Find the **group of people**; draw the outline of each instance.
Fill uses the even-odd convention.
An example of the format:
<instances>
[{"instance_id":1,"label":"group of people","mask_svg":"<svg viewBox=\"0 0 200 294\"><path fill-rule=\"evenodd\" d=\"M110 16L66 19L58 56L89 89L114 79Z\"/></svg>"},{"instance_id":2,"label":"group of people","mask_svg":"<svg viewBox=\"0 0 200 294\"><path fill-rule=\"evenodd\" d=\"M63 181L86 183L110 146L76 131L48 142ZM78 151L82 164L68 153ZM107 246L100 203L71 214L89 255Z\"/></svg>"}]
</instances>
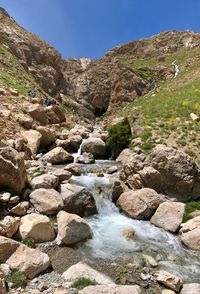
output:
<instances>
[{"instance_id":1,"label":"group of people","mask_svg":"<svg viewBox=\"0 0 200 294\"><path fill-rule=\"evenodd\" d=\"M57 99L52 98L54 99L49 98L46 94L43 98L44 105L46 105L48 107L53 105L62 104L63 100L62 102L62 98L59 92L59 95L55 98ZM29 89L27 93L29 97L34 98L36 97L36 91L32 89Z\"/></svg>"}]
</instances>

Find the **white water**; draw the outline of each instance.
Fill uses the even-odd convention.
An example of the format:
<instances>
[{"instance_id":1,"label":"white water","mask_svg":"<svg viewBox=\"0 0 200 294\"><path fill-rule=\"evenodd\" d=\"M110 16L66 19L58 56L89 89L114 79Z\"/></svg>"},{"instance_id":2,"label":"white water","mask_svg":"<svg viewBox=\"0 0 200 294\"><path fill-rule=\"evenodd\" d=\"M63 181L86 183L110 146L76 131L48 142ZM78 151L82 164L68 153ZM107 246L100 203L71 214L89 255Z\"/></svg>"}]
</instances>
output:
<instances>
[{"instance_id":1,"label":"white water","mask_svg":"<svg viewBox=\"0 0 200 294\"><path fill-rule=\"evenodd\" d=\"M88 174L77 177L73 176L71 182L87 187L94 195L98 211L98 215L88 218L87 220L93 231L93 238L86 243L82 248L89 255L96 257L111 259L122 258L128 258L134 261L141 261L142 257L142 254L147 254L152 256L158 260L160 260L158 268L164 269L178 275L183 278L185 282L200 282L200 255L197 254L185 249L180 242L178 237L154 226L147 221L142 221L131 219L120 213L117 207L111 202L109 192L110 186L108 178L104 177L100 178L92 174ZM129 241L124 238L123 233L123 229L134 229L135 233L134 239Z\"/></svg>"},{"instance_id":2,"label":"white water","mask_svg":"<svg viewBox=\"0 0 200 294\"><path fill-rule=\"evenodd\" d=\"M74 158L74 163L76 163L76 159L81 155L81 150L84 140L85 139L83 139L80 146L79 147L78 151L77 152L72 154L72 155Z\"/></svg>"}]
</instances>

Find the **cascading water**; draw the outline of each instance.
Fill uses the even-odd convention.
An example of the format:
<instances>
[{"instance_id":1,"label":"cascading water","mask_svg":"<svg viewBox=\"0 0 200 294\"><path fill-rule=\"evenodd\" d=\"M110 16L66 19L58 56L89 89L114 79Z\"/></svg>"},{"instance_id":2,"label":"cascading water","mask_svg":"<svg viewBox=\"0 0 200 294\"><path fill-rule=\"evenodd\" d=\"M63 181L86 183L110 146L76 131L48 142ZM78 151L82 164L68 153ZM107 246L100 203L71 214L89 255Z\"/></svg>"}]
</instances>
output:
<instances>
[{"instance_id":1,"label":"cascading water","mask_svg":"<svg viewBox=\"0 0 200 294\"><path fill-rule=\"evenodd\" d=\"M106 258L112 260L119 258L127 258L136 261L142 260L142 254L150 255L159 260L158 268L167 270L183 278L184 282L200 282L200 257L197 253L184 249L177 236L167 232L152 225L147 221L142 221L131 219L120 213L117 207L112 202L110 198L110 181L106 174L104 177L98 177L94 174L86 174L88 175L74 176L70 179L72 183L87 187L93 193L98 211L98 215L87 218L87 220L93 231L93 238L80 247L86 255L95 257ZM123 235L124 230L134 230L135 234L133 239L127 240Z\"/></svg>"}]
</instances>

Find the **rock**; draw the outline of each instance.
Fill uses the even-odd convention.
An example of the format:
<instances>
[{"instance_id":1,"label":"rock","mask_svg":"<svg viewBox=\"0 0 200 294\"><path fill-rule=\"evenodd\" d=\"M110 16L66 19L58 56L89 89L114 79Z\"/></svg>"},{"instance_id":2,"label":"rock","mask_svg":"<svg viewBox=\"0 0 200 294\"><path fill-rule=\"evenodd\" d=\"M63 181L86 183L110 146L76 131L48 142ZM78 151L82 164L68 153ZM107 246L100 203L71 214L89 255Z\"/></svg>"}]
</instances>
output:
<instances>
[{"instance_id":1,"label":"rock","mask_svg":"<svg viewBox=\"0 0 200 294\"><path fill-rule=\"evenodd\" d=\"M0 185L1 189L5 187L5 188L9 188L13 189L16 193L21 193L22 191L25 187L27 180L27 175L25 166L24 161L18 152L13 149L14 148L8 147L4 147L0 148Z\"/></svg>"},{"instance_id":2,"label":"rock","mask_svg":"<svg viewBox=\"0 0 200 294\"><path fill-rule=\"evenodd\" d=\"M39 176L38 176L32 179L30 184L33 189L38 189L42 188L49 189L53 188L52 189L57 187L59 183L59 179L55 175L49 174L44 174Z\"/></svg>"},{"instance_id":3,"label":"rock","mask_svg":"<svg viewBox=\"0 0 200 294\"><path fill-rule=\"evenodd\" d=\"M30 214L22 217L19 229L19 232L22 239L29 237L33 238L35 242L44 242L52 240L55 238L55 233L52 225L50 219L46 216L34 213Z\"/></svg>"},{"instance_id":4,"label":"rock","mask_svg":"<svg viewBox=\"0 0 200 294\"><path fill-rule=\"evenodd\" d=\"M117 294L142 294L142 290L141 287L137 286L121 285L99 285L95 286L90 286L86 287L82 290L79 291L79 294Z\"/></svg>"},{"instance_id":5,"label":"rock","mask_svg":"<svg viewBox=\"0 0 200 294\"><path fill-rule=\"evenodd\" d=\"M73 162L73 156L69 153L65 151L62 147L57 147L46 153L42 158L42 159L53 164L60 164L69 162Z\"/></svg>"},{"instance_id":6,"label":"rock","mask_svg":"<svg viewBox=\"0 0 200 294\"><path fill-rule=\"evenodd\" d=\"M16 217L15 218L11 216L7 216L2 220L0 222L0 235L10 238L11 237L16 233L19 227L20 222L20 218Z\"/></svg>"},{"instance_id":7,"label":"rock","mask_svg":"<svg viewBox=\"0 0 200 294\"><path fill-rule=\"evenodd\" d=\"M84 219L74 214L70 214L64 211L60 211L57 216L58 227L57 244L60 245L65 245L67 246L75 244L81 241L83 241L89 238L91 238L92 234L91 230L89 226Z\"/></svg>"},{"instance_id":8,"label":"rock","mask_svg":"<svg viewBox=\"0 0 200 294\"><path fill-rule=\"evenodd\" d=\"M147 255L143 255L145 254L142 255L146 266L149 267L157 267L158 265L157 261L151 256Z\"/></svg>"},{"instance_id":9,"label":"rock","mask_svg":"<svg viewBox=\"0 0 200 294\"><path fill-rule=\"evenodd\" d=\"M29 130L30 129L32 128L33 123L33 119L30 117L25 115L21 115L18 117L18 121L20 125Z\"/></svg>"},{"instance_id":10,"label":"rock","mask_svg":"<svg viewBox=\"0 0 200 294\"><path fill-rule=\"evenodd\" d=\"M25 201L21 202L11 209L10 212L16 215L21 216L25 215L29 207L29 203L28 201Z\"/></svg>"},{"instance_id":11,"label":"rock","mask_svg":"<svg viewBox=\"0 0 200 294\"><path fill-rule=\"evenodd\" d=\"M190 113L190 118L194 121L199 122L200 121L200 117L197 115L193 113Z\"/></svg>"},{"instance_id":12,"label":"rock","mask_svg":"<svg viewBox=\"0 0 200 294\"><path fill-rule=\"evenodd\" d=\"M30 248L24 245L20 245L15 251L9 258L6 262L10 267L12 269L17 269L17 270L25 272L27 276L29 279L33 279L37 274L47 269L50 264L49 258L48 255L35 249Z\"/></svg>"},{"instance_id":13,"label":"rock","mask_svg":"<svg viewBox=\"0 0 200 294\"><path fill-rule=\"evenodd\" d=\"M81 151L82 153L85 152L93 154L94 157L96 158L103 157L105 154L106 150L106 146L104 141L99 138L98 138L90 137L92 138L85 139L82 145Z\"/></svg>"},{"instance_id":14,"label":"rock","mask_svg":"<svg viewBox=\"0 0 200 294\"><path fill-rule=\"evenodd\" d=\"M80 262L76 264L67 269L62 275L62 277L66 280L67 284L69 287L76 281L82 278L84 278L96 281L98 284L105 285L114 284L114 282L110 278L103 274L95 270L88 265L81 262Z\"/></svg>"},{"instance_id":15,"label":"rock","mask_svg":"<svg viewBox=\"0 0 200 294\"><path fill-rule=\"evenodd\" d=\"M127 164L130 160L130 159L133 155L133 151L131 151L131 150L127 148L123 150L116 159L116 162L119 162L123 164L123 165Z\"/></svg>"},{"instance_id":16,"label":"rock","mask_svg":"<svg viewBox=\"0 0 200 294\"><path fill-rule=\"evenodd\" d=\"M46 125L48 122L48 116L47 116L45 108L43 107L39 104L35 104L30 107L29 106L28 113L31 117L37 121L42 125Z\"/></svg>"},{"instance_id":17,"label":"rock","mask_svg":"<svg viewBox=\"0 0 200 294\"><path fill-rule=\"evenodd\" d=\"M135 234L135 233L134 229L130 228L126 229L124 229L122 233L123 237L127 240L128 240L128 241L133 239Z\"/></svg>"},{"instance_id":18,"label":"rock","mask_svg":"<svg viewBox=\"0 0 200 294\"><path fill-rule=\"evenodd\" d=\"M127 117L116 117L118 118L113 119L110 124L111 125L118 125L127 126L128 130L129 130L129 134L131 134L131 127L129 121Z\"/></svg>"},{"instance_id":19,"label":"rock","mask_svg":"<svg viewBox=\"0 0 200 294\"><path fill-rule=\"evenodd\" d=\"M178 202L165 202L160 204L155 213L152 217L150 221L154 225L162 228L173 233L177 231L180 226L182 222L185 209L185 204Z\"/></svg>"},{"instance_id":20,"label":"rock","mask_svg":"<svg viewBox=\"0 0 200 294\"><path fill-rule=\"evenodd\" d=\"M59 180L60 182L69 180L70 179L72 175L69 171L62 169L55 169L49 172L59 178Z\"/></svg>"},{"instance_id":21,"label":"rock","mask_svg":"<svg viewBox=\"0 0 200 294\"><path fill-rule=\"evenodd\" d=\"M9 91L12 96L17 96L15 97L19 96L19 91L17 89L9 88Z\"/></svg>"},{"instance_id":22,"label":"rock","mask_svg":"<svg viewBox=\"0 0 200 294\"><path fill-rule=\"evenodd\" d=\"M12 204L12 205L17 203L18 201L19 203L20 197L18 196L14 196L10 198L8 202L10 203L8 204Z\"/></svg>"},{"instance_id":23,"label":"rock","mask_svg":"<svg viewBox=\"0 0 200 294\"><path fill-rule=\"evenodd\" d=\"M164 271L159 271L154 273L155 276L157 281L167 287L175 291L175 292L179 292L183 284L181 279L179 277L175 276L168 272Z\"/></svg>"},{"instance_id":24,"label":"rock","mask_svg":"<svg viewBox=\"0 0 200 294\"><path fill-rule=\"evenodd\" d=\"M190 283L192 284L184 284L182 289L180 293L181 294L199 294L200 292L200 284L194 283Z\"/></svg>"},{"instance_id":25,"label":"rock","mask_svg":"<svg viewBox=\"0 0 200 294\"><path fill-rule=\"evenodd\" d=\"M65 166L64 169L65 170L71 173L72 175L79 176L84 172L84 169L80 166L76 166L73 164L72 164Z\"/></svg>"},{"instance_id":26,"label":"rock","mask_svg":"<svg viewBox=\"0 0 200 294\"><path fill-rule=\"evenodd\" d=\"M144 188L139 190L133 191L124 192L119 198L117 202L117 204L123 212L124 212L129 216L133 218L140 219L149 219L153 214L159 205L160 204L160 200L159 196L155 190L147 188Z\"/></svg>"},{"instance_id":27,"label":"rock","mask_svg":"<svg viewBox=\"0 0 200 294\"><path fill-rule=\"evenodd\" d=\"M59 135L58 133L58 138L61 140L67 140L69 136L69 133L71 133L67 130L66 129L62 130L62 131Z\"/></svg>"},{"instance_id":28,"label":"rock","mask_svg":"<svg viewBox=\"0 0 200 294\"><path fill-rule=\"evenodd\" d=\"M52 294L71 294L67 291L69 290L63 289L56 289L54 293Z\"/></svg>"},{"instance_id":29,"label":"rock","mask_svg":"<svg viewBox=\"0 0 200 294\"><path fill-rule=\"evenodd\" d=\"M175 294L175 292L174 291L165 289L164 291L163 289L161 294Z\"/></svg>"},{"instance_id":30,"label":"rock","mask_svg":"<svg viewBox=\"0 0 200 294\"><path fill-rule=\"evenodd\" d=\"M0 236L0 263L4 263L15 251L20 245L20 243L9 238L5 238L7 237Z\"/></svg>"},{"instance_id":31,"label":"rock","mask_svg":"<svg viewBox=\"0 0 200 294\"><path fill-rule=\"evenodd\" d=\"M42 136L38 131L33 130L29 130L27 131L21 132L21 135L25 142L27 142L27 144L30 149L33 156L34 157L36 156L39 150L40 146L40 144Z\"/></svg>"},{"instance_id":32,"label":"rock","mask_svg":"<svg viewBox=\"0 0 200 294\"><path fill-rule=\"evenodd\" d=\"M9 202L11 195L10 193L6 192L1 194L0 195L0 202L5 203Z\"/></svg>"},{"instance_id":33,"label":"rock","mask_svg":"<svg viewBox=\"0 0 200 294\"><path fill-rule=\"evenodd\" d=\"M112 178L111 176L110 181L112 185L111 188L112 200L115 204L116 203L122 193L126 191L125 190L128 190L128 188L126 189L126 186L116 177Z\"/></svg>"},{"instance_id":34,"label":"rock","mask_svg":"<svg viewBox=\"0 0 200 294\"><path fill-rule=\"evenodd\" d=\"M6 277L10 274L10 267L5 263L1 264L0 265L0 275L3 274L5 278Z\"/></svg>"},{"instance_id":35,"label":"rock","mask_svg":"<svg viewBox=\"0 0 200 294\"><path fill-rule=\"evenodd\" d=\"M91 164L95 162L94 156L90 153L84 152L84 153L76 158L76 162L78 163L87 164Z\"/></svg>"},{"instance_id":36,"label":"rock","mask_svg":"<svg viewBox=\"0 0 200 294\"><path fill-rule=\"evenodd\" d=\"M118 171L118 167L116 166L112 166L108 168L107 167L106 173L108 174L112 174Z\"/></svg>"},{"instance_id":37,"label":"rock","mask_svg":"<svg viewBox=\"0 0 200 294\"><path fill-rule=\"evenodd\" d=\"M2 278L0 278L0 293L2 294L6 294L7 292L5 282L6 281Z\"/></svg>"},{"instance_id":38,"label":"rock","mask_svg":"<svg viewBox=\"0 0 200 294\"><path fill-rule=\"evenodd\" d=\"M63 200L61 196L56 190L52 189L47 189L41 188L32 192L29 197L30 197L30 200L34 207L41 213L50 214L48 215L54 214L61 210L63 207Z\"/></svg>"},{"instance_id":39,"label":"rock","mask_svg":"<svg viewBox=\"0 0 200 294\"><path fill-rule=\"evenodd\" d=\"M74 150L78 150L80 146L82 141L82 137L79 135L72 135L74 136L70 136L68 137L69 143L69 144Z\"/></svg>"},{"instance_id":40,"label":"rock","mask_svg":"<svg viewBox=\"0 0 200 294\"><path fill-rule=\"evenodd\" d=\"M5 95L6 94L6 90L2 88L0 88L0 95Z\"/></svg>"},{"instance_id":41,"label":"rock","mask_svg":"<svg viewBox=\"0 0 200 294\"><path fill-rule=\"evenodd\" d=\"M52 129L42 126L38 126L36 130L42 135L41 142L41 146L44 147L48 147L52 145L54 142L55 144L56 138L56 132Z\"/></svg>"},{"instance_id":42,"label":"rock","mask_svg":"<svg viewBox=\"0 0 200 294\"><path fill-rule=\"evenodd\" d=\"M84 139L88 137L89 135L89 130L85 127L81 125L78 125L78 124L74 126L75 127L70 130L70 135L79 135Z\"/></svg>"},{"instance_id":43,"label":"rock","mask_svg":"<svg viewBox=\"0 0 200 294\"><path fill-rule=\"evenodd\" d=\"M64 140L60 139L57 139L55 143L56 145L56 147L61 147L66 150L69 150L69 140L68 139Z\"/></svg>"},{"instance_id":44,"label":"rock","mask_svg":"<svg viewBox=\"0 0 200 294\"><path fill-rule=\"evenodd\" d=\"M182 243L188 248L192 250L195 250L200 251L200 216L198 216L186 222L187 223L182 224L182 228L180 230L180 235Z\"/></svg>"},{"instance_id":45,"label":"rock","mask_svg":"<svg viewBox=\"0 0 200 294\"><path fill-rule=\"evenodd\" d=\"M48 119L48 120L50 124L58 124L66 121L65 115L65 111L64 108L61 107L57 105L53 105L51 108L47 108L47 113L46 111Z\"/></svg>"},{"instance_id":46,"label":"rock","mask_svg":"<svg viewBox=\"0 0 200 294\"><path fill-rule=\"evenodd\" d=\"M84 187L80 186L74 185L68 183L66 184L61 184L60 188L60 192L64 202L64 206L63 210L67 211L65 212L76 214L82 217L86 217L94 214L97 213L97 210L94 198L91 192Z\"/></svg>"}]
</instances>

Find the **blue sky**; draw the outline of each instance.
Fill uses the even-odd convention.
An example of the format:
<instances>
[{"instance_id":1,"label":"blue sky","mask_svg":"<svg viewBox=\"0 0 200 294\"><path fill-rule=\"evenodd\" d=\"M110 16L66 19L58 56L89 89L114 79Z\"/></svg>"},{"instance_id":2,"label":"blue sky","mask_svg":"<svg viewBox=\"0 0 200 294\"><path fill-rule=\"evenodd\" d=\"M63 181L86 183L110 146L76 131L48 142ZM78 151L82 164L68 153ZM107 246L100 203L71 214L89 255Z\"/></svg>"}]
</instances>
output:
<instances>
[{"instance_id":1,"label":"blue sky","mask_svg":"<svg viewBox=\"0 0 200 294\"><path fill-rule=\"evenodd\" d=\"M119 44L126 43L133 40L154 35L162 31L170 30L174 29L179 30L191 29L200 33L200 23L199 19L200 5L200 0L32 0L0 0L0 6L4 7L17 22L25 28L35 33L52 45L65 57L82 57L99 58L105 54L105 52Z\"/></svg>"}]
</instances>

